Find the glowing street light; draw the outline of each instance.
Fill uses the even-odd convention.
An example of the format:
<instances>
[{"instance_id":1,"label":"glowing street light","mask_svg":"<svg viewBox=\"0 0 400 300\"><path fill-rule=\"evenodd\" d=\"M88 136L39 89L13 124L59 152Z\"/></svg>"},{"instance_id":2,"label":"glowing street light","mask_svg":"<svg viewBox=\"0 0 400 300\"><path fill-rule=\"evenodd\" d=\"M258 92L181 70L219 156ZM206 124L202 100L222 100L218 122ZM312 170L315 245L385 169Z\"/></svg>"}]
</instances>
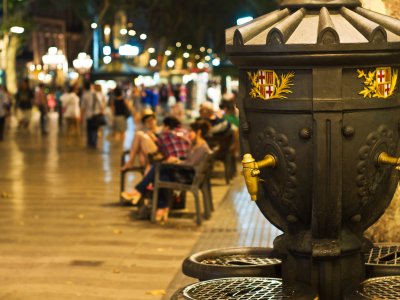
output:
<instances>
[{"instance_id":1,"label":"glowing street light","mask_svg":"<svg viewBox=\"0 0 400 300\"><path fill-rule=\"evenodd\" d=\"M245 17L244 17L237 19L237 25L242 25L249 22L253 20L253 17L249 16Z\"/></svg>"},{"instance_id":2,"label":"glowing street light","mask_svg":"<svg viewBox=\"0 0 400 300\"><path fill-rule=\"evenodd\" d=\"M103 49L103 53L106 57L107 56L111 55L112 50L110 46L104 46Z\"/></svg>"},{"instance_id":3,"label":"glowing street light","mask_svg":"<svg viewBox=\"0 0 400 300\"><path fill-rule=\"evenodd\" d=\"M166 56L169 56L173 53L169 50L166 50L165 53Z\"/></svg>"},{"instance_id":4,"label":"glowing street light","mask_svg":"<svg viewBox=\"0 0 400 300\"><path fill-rule=\"evenodd\" d=\"M182 46L182 43L181 42L177 42L176 45L177 49L178 48Z\"/></svg>"},{"instance_id":5,"label":"glowing street light","mask_svg":"<svg viewBox=\"0 0 400 300\"><path fill-rule=\"evenodd\" d=\"M145 34L141 34L140 37L141 40L146 40L147 39L147 35Z\"/></svg>"},{"instance_id":6,"label":"glowing street light","mask_svg":"<svg viewBox=\"0 0 400 300\"><path fill-rule=\"evenodd\" d=\"M218 58L214 58L212 61L212 65L216 67L218 67L220 64L220 59Z\"/></svg>"},{"instance_id":7,"label":"glowing street light","mask_svg":"<svg viewBox=\"0 0 400 300\"><path fill-rule=\"evenodd\" d=\"M190 56L191 55L187 52L183 53L183 55L184 58L189 58Z\"/></svg>"},{"instance_id":8,"label":"glowing street light","mask_svg":"<svg viewBox=\"0 0 400 300\"><path fill-rule=\"evenodd\" d=\"M61 50L59 50L55 47L50 47L48 50L47 54L43 55L42 59L43 63L44 64L49 66L55 68L59 65L61 65L65 63L66 61L65 55L63 54Z\"/></svg>"},{"instance_id":9,"label":"glowing street light","mask_svg":"<svg viewBox=\"0 0 400 300\"><path fill-rule=\"evenodd\" d=\"M120 34L122 35L126 35L128 32L129 31L125 28L124 28L120 30Z\"/></svg>"},{"instance_id":10,"label":"glowing street light","mask_svg":"<svg viewBox=\"0 0 400 300\"><path fill-rule=\"evenodd\" d=\"M172 60L170 60L167 62L167 66L170 68L173 68L175 64L176 63Z\"/></svg>"},{"instance_id":11,"label":"glowing street light","mask_svg":"<svg viewBox=\"0 0 400 300\"><path fill-rule=\"evenodd\" d=\"M10 32L13 33L17 34L21 34L23 33L25 29L22 27L18 26L14 26L10 28Z\"/></svg>"},{"instance_id":12,"label":"glowing street light","mask_svg":"<svg viewBox=\"0 0 400 300\"><path fill-rule=\"evenodd\" d=\"M109 25L105 25L104 30L104 35L108 36L109 34L110 36L111 31L111 27Z\"/></svg>"},{"instance_id":13,"label":"glowing street light","mask_svg":"<svg viewBox=\"0 0 400 300\"><path fill-rule=\"evenodd\" d=\"M157 66L157 62L158 63L156 59L151 59L150 62L149 61L151 67L153 67Z\"/></svg>"},{"instance_id":14,"label":"glowing street light","mask_svg":"<svg viewBox=\"0 0 400 300\"><path fill-rule=\"evenodd\" d=\"M73 60L73 65L76 70L81 74L84 74L89 72L93 64L93 60L91 58L87 53L81 52L75 60Z\"/></svg>"},{"instance_id":15,"label":"glowing street light","mask_svg":"<svg viewBox=\"0 0 400 300\"><path fill-rule=\"evenodd\" d=\"M128 34L131 36L135 36L136 35L136 31L132 29L128 31Z\"/></svg>"},{"instance_id":16,"label":"glowing street light","mask_svg":"<svg viewBox=\"0 0 400 300\"><path fill-rule=\"evenodd\" d=\"M104 56L103 59L104 64L106 64L107 66L107 64L111 63L112 59L111 56Z\"/></svg>"},{"instance_id":17,"label":"glowing street light","mask_svg":"<svg viewBox=\"0 0 400 300\"><path fill-rule=\"evenodd\" d=\"M96 29L98 27L97 23L93 23L95 22L91 23L91 27L92 29Z\"/></svg>"},{"instance_id":18,"label":"glowing street light","mask_svg":"<svg viewBox=\"0 0 400 300\"><path fill-rule=\"evenodd\" d=\"M123 44L125 45L121 45L119 49L119 54L122 56L136 56L138 55L140 51L139 47L130 45L128 44Z\"/></svg>"}]
</instances>

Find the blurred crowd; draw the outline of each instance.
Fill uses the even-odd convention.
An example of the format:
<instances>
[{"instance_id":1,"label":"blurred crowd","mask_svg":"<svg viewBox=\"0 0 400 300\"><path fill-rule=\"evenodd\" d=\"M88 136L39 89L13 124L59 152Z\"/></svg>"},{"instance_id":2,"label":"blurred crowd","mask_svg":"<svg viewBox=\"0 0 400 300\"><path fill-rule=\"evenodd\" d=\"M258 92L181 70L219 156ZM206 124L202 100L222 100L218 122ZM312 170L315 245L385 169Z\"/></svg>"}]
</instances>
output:
<instances>
[{"instance_id":1,"label":"blurred crowd","mask_svg":"<svg viewBox=\"0 0 400 300\"><path fill-rule=\"evenodd\" d=\"M41 83L34 87L31 87L28 80L24 80L19 83L18 91L15 95L11 95L4 86L0 86L0 141L4 138L5 129L11 127L11 116L17 121L17 131L26 131L31 129L33 112L39 115L39 131L44 136L48 134L49 126L48 122L50 113L56 113L58 117L58 124L65 136L66 143L70 145L79 142L82 136L82 130L86 130L87 146L93 148L97 147L97 138L103 126L107 126L111 129L110 140L123 141L127 126L127 119L132 117L138 129L142 126L140 121L144 112L151 110L157 117L157 124L161 124L163 117L170 116L176 118L179 122L187 124L195 117L208 118L213 126L210 134L218 135L225 131L236 130L238 125L238 117L235 105L235 93L222 95L217 90L214 83L210 82L207 94L207 101L199 105L195 104L193 99L190 85L178 84L180 85L165 84L151 87L141 86L118 86L114 89L104 90L101 85L87 83L82 87L76 85L63 88L59 87L50 88Z\"/></svg>"},{"instance_id":2,"label":"blurred crowd","mask_svg":"<svg viewBox=\"0 0 400 300\"><path fill-rule=\"evenodd\" d=\"M134 126L133 140L129 150L129 158L122 167L121 171L137 166L143 170L144 177L132 191L123 191L121 197L136 205L148 187L153 184L155 172L151 157L157 157L170 165L185 165L193 168L201 164L205 156L211 153L211 149L219 151L222 156L229 154L234 158L239 155L238 134L239 119L235 103L236 94L221 93L217 91L214 84L210 83L207 93L207 100L194 109L193 99L189 99L188 86L163 84L156 87L135 86L129 87L118 86L104 93L101 86L87 82L82 88L75 86L51 89L40 83L33 89L29 86L29 82L25 80L20 83L18 91L15 95L10 95L4 87L0 87L0 139L4 139L4 132L10 116L17 120L16 131L31 131L33 112L38 116L38 132L45 137L48 133L50 113L58 115L58 131L63 138L66 146L79 146L84 139L88 148L97 149L99 136L116 143L124 141L128 126L128 119L132 119ZM161 171L160 178L170 181L183 180L187 183L193 180L194 172L176 175L176 168ZM164 219L168 216L168 202L160 189L157 216L157 220ZM107 131L108 137L103 136Z\"/></svg>"}]
</instances>

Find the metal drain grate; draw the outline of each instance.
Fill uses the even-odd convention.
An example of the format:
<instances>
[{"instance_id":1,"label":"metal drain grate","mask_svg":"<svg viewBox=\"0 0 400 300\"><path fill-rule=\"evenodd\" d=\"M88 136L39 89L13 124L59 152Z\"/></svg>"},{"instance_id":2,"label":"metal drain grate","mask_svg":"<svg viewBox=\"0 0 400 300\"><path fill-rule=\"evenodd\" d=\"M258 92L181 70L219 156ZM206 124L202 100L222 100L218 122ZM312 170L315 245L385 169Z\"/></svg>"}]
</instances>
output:
<instances>
[{"instance_id":1,"label":"metal drain grate","mask_svg":"<svg viewBox=\"0 0 400 300\"><path fill-rule=\"evenodd\" d=\"M299 293L295 289L288 286L283 286L281 279L253 277L255 278L244 277L240 278L232 278L216 279L197 283L186 287L183 291L184 298L188 300L214 300L218 299L231 300L275 300L290 299L295 296L300 296Z\"/></svg>"},{"instance_id":2,"label":"metal drain grate","mask_svg":"<svg viewBox=\"0 0 400 300\"><path fill-rule=\"evenodd\" d=\"M394 245L376 245L371 249L370 253L366 255L366 264L369 265L400 265L400 246Z\"/></svg>"},{"instance_id":3,"label":"metal drain grate","mask_svg":"<svg viewBox=\"0 0 400 300\"><path fill-rule=\"evenodd\" d=\"M365 281L361 284L361 288L356 292L367 299L379 299L392 300L396 300L400 299L400 276L391 276L387 277L378 277L369 279Z\"/></svg>"},{"instance_id":4,"label":"metal drain grate","mask_svg":"<svg viewBox=\"0 0 400 300\"><path fill-rule=\"evenodd\" d=\"M258 255L249 255L231 254L233 255L228 255L212 258L202 260L200 263L209 265L232 266L241 266L262 265L269 265L280 264L281 260L274 258Z\"/></svg>"}]
</instances>

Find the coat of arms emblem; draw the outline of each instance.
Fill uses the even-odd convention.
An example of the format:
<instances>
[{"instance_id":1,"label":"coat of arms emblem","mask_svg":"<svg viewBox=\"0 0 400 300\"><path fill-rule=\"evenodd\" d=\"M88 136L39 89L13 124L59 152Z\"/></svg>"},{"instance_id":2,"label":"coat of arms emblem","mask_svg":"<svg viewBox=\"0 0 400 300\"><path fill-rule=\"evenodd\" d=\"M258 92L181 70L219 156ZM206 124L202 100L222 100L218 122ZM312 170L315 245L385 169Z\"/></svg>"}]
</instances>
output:
<instances>
[{"instance_id":1,"label":"coat of arms emblem","mask_svg":"<svg viewBox=\"0 0 400 300\"><path fill-rule=\"evenodd\" d=\"M273 70L259 70L255 73L248 72L248 74L252 84L252 88L249 95L253 98L260 98L265 100L276 99L282 99L287 98L282 94L289 94L293 92L289 89L293 85L292 80L294 77L294 72L289 72L291 73L281 75L281 79Z\"/></svg>"},{"instance_id":2,"label":"coat of arms emblem","mask_svg":"<svg viewBox=\"0 0 400 300\"><path fill-rule=\"evenodd\" d=\"M395 70L390 67L378 67L375 71L371 71L367 74L362 70L358 70L358 78L363 78L365 79L364 83L365 87L359 94L364 96L364 98L370 97L379 98L387 98L393 95L395 89L397 84L398 74L398 70Z\"/></svg>"}]
</instances>

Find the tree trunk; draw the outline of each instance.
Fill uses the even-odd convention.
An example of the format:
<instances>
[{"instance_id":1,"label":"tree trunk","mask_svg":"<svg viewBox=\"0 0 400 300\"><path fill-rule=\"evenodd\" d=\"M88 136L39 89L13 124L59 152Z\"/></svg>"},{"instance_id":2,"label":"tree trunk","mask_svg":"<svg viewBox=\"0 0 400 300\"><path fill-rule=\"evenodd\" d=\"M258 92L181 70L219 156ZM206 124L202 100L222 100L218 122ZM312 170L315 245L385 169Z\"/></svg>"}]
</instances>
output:
<instances>
[{"instance_id":1,"label":"tree trunk","mask_svg":"<svg viewBox=\"0 0 400 300\"><path fill-rule=\"evenodd\" d=\"M6 85L8 90L11 94L15 94L17 91L17 83L16 62L16 58L18 49L20 42L18 36L14 35L9 39L9 44L8 44L6 56L7 56L6 75Z\"/></svg>"}]
</instances>

